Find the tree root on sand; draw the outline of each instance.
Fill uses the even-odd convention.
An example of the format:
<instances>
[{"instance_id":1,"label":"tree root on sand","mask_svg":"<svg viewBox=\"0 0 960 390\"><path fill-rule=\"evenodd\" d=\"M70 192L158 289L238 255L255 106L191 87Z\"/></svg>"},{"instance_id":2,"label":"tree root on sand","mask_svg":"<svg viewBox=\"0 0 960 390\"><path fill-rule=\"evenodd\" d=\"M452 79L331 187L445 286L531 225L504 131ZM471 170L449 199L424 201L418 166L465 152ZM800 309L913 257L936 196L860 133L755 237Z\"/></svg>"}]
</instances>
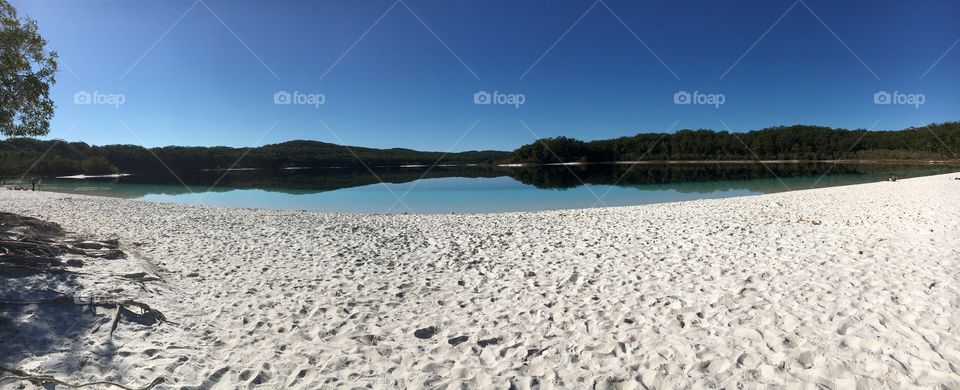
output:
<instances>
[{"instance_id":1,"label":"tree root on sand","mask_svg":"<svg viewBox=\"0 0 960 390\"><path fill-rule=\"evenodd\" d=\"M120 250L119 240L85 240L67 237L65 231L57 224L36 219L13 214L0 212L0 259L16 259L19 263L33 259L37 260L54 258L66 254L72 254L91 258L108 259L117 259L124 258L125 254ZM78 261L70 266L82 266L82 262Z\"/></svg>"},{"instance_id":2,"label":"tree root on sand","mask_svg":"<svg viewBox=\"0 0 960 390\"><path fill-rule=\"evenodd\" d=\"M144 387L130 387L120 384L108 381L104 381L76 384L68 383L57 379L50 375L46 375L30 374L21 370L0 366L0 371L10 373L10 376L0 377L0 383L11 380L27 381L39 387L44 387L48 385L58 385L70 388L80 388L98 386L112 386L127 390L148 390L152 389L156 386L165 382L164 377L158 377Z\"/></svg>"},{"instance_id":3,"label":"tree root on sand","mask_svg":"<svg viewBox=\"0 0 960 390\"><path fill-rule=\"evenodd\" d=\"M30 300L10 300L0 299L0 305L26 305L49 304L53 305L66 304L75 304L116 309L111 327L111 335L116 328L119 321L122 316L138 323L149 325L156 323L169 322L163 313L155 309L144 303L133 300L122 300L118 301L110 300L101 300L94 297L73 297L65 295L61 295L53 298ZM138 309L137 311L131 310L130 307Z\"/></svg>"},{"instance_id":4,"label":"tree root on sand","mask_svg":"<svg viewBox=\"0 0 960 390\"><path fill-rule=\"evenodd\" d=\"M117 240L94 240L69 237L59 225L33 218L0 212L0 282L4 278L28 278L25 283L47 282L52 286L64 284L64 274L69 281L85 273L72 269L82 267L88 259L120 259L126 257ZM52 305L76 305L114 309L110 330L111 339L121 319L147 326L168 321L163 313L142 302L118 297L70 295L52 288L17 292L20 298L35 298L31 299L8 299L0 295L0 310L5 306ZM165 381L164 377L158 377L144 387L131 387L108 381L75 384L64 382L49 375L28 373L19 369L0 366L0 374L7 373L11 375L0 377L0 388L5 381L25 381L40 387L57 386L76 388L111 386L128 390L149 390ZM146 289L144 282L161 280L144 272L136 272L110 276L120 279L134 282ZM0 330L10 326L12 322L0 316Z\"/></svg>"}]
</instances>

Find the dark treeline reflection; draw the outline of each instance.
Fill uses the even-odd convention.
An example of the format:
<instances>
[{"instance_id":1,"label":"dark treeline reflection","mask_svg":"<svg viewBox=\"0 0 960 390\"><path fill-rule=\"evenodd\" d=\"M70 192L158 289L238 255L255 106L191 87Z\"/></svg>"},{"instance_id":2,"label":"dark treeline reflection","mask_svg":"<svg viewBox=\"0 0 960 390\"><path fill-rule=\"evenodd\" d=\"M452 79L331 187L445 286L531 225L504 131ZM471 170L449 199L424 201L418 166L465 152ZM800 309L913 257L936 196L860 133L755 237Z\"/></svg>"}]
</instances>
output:
<instances>
[{"instance_id":1,"label":"dark treeline reflection","mask_svg":"<svg viewBox=\"0 0 960 390\"><path fill-rule=\"evenodd\" d=\"M196 171L147 175L134 175L115 179L55 180L45 182L47 188L69 192L88 192L100 189L112 191L111 196L138 197L150 194L176 195L206 192L221 192L236 189L258 189L295 195L315 193L384 183L393 184L409 183L420 179L509 177L521 183L544 189L564 190L578 187L584 184L617 186L651 190L667 189L685 193L707 193L716 191L745 190L756 192L769 192L797 189L883 180L891 176L908 177L950 172L956 170L957 166L940 165L848 164L816 163L740 164L589 164L585 165L517 167L479 166L438 166L429 171L426 167L394 168L374 168L374 174L364 169L346 168L328 168L285 170Z\"/></svg>"},{"instance_id":2,"label":"dark treeline reflection","mask_svg":"<svg viewBox=\"0 0 960 390\"><path fill-rule=\"evenodd\" d=\"M812 183L819 180L818 187L837 182L850 183L851 176L861 176L864 182L886 179L891 176L906 177L944 173L956 170L957 166L922 164L918 165L868 164L853 163L845 164L821 163L754 163L686 164L599 164L556 166L543 166L532 168L518 168L509 175L518 181L544 189L559 189L574 188L583 184L612 185L627 187L647 187L668 188L683 192L704 192L741 189L759 192L769 192L769 180L784 180L790 189L794 189L789 183L802 185L806 182ZM685 191L683 186L677 185L696 182L696 186L687 186L696 190Z\"/></svg>"},{"instance_id":3,"label":"dark treeline reflection","mask_svg":"<svg viewBox=\"0 0 960 390\"><path fill-rule=\"evenodd\" d=\"M77 179L59 179L46 181L46 188L56 187L56 191L88 193L97 190L112 190L108 195L136 198L151 194L174 195L208 192L224 192L239 189L257 189L294 195L304 195L384 183L393 184L408 183L421 179L458 177L471 178L489 178L505 176L504 172L490 166L474 166L442 167L438 166L428 171L426 167L414 167L408 168L392 167L374 168L373 173L363 168L345 168L271 169L216 171L211 170L171 172L143 175L132 175L119 178L90 178L83 180L81 188L75 188ZM134 184L135 186L117 186L117 184Z\"/></svg>"}]
</instances>

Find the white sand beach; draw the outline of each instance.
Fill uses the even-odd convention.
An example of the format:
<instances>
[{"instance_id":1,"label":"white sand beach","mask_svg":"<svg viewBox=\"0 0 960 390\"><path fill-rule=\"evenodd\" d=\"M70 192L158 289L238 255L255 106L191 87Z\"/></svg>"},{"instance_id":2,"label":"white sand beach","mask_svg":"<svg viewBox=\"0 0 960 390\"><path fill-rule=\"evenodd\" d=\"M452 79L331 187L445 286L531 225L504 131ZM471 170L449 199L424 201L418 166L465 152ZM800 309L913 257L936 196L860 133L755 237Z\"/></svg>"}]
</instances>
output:
<instances>
[{"instance_id":1,"label":"white sand beach","mask_svg":"<svg viewBox=\"0 0 960 390\"><path fill-rule=\"evenodd\" d=\"M149 325L124 322L110 335L111 313L72 313L92 318L52 330L42 350L31 349L36 334L0 341L6 365L73 383L108 380L139 388L162 376L161 388L511 388L814 388L857 389L907 388L960 389L960 181L952 174L886 182L747 197L618 208L475 215L352 215L225 208L147 202L53 193L0 190L0 210L55 222L77 235L118 239L128 259L99 261L84 268L71 294L118 295L135 298L162 312L168 321ZM110 275L141 272L150 277L136 282L110 282ZM43 320L30 313L6 320L15 326ZM7 380L0 388L32 387L24 381Z\"/></svg>"}]
</instances>

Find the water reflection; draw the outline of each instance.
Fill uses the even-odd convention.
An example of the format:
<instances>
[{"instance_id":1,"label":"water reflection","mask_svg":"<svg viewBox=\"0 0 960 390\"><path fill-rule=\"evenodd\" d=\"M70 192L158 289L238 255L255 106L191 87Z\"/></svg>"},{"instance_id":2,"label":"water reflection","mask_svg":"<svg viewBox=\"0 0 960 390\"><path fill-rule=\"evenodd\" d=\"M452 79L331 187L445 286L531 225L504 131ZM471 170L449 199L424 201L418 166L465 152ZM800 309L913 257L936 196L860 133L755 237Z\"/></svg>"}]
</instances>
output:
<instances>
[{"instance_id":1,"label":"water reflection","mask_svg":"<svg viewBox=\"0 0 960 390\"><path fill-rule=\"evenodd\" d=\"M83 182L92 187L114 184L132 184L173 186L161 193L172 195L194 192L221 191L244 188L254 188L293 194L308 194L383 183L401 184L421 179L460 177L465 178L492 178L505 176L540 189L567 189L589 184L635 187L696 182L699 193L712 191L710 182L718 189L744 189L768 192L767 186L750 186L750 182L761 179L779 179L818 178L826 174L818 188L835 182L846 183L850 176L861 176L866 182L891 176L908 177L950 172L960 168L955 166L926 164L910 165L896 164L854 164L804 163L700 164L678 163L674 164L605 164L523 167L476 166L437 166L430 170L426 167L381 167L373 169L373 174L362 168L312 168L277 170L196 171L142 175L133 175L117 178L90 178ZM63 185L73 181L47 180L48 185ZM144 187L145 193L152 193L161 187Z\"/></svg>"},{"instance_id":2,"label":"water reflection","mask_svg":"<svg viewBox=\"0 0 960 390\"><path fill-rule=\"evenodd\" d=\"M755 194L878 181L894 176L905 178L960 170L958 166L939 165L794 163L758 164L602 164L559 166L511 167L486 166L388 167L374 168L373 174L362 168L322 168L287 170L197 171L147 175L133 175L120 178L75 180L63 179L45 181L41 187L46 190L153 200L195 203L199 202L231 206L359 212L470 212L511 211L637 204ZM399 209L395 194L406 194ZM597 202L596 194L607 194L602 202Z\"/></svg>"}]
</instances>

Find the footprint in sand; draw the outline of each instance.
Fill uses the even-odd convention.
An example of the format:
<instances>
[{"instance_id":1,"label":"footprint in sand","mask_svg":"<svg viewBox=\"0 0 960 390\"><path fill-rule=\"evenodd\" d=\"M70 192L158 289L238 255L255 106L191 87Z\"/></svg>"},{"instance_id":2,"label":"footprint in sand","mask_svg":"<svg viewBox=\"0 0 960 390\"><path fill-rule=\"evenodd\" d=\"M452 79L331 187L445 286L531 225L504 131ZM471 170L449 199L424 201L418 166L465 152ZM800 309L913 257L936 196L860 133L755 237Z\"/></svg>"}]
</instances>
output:
<instances>
[{"instance_id":1,"label":"footprint in sand","mask_svg":"<svg viewBox=\"0 0 960 390\"><path fill-rule=\"evenodd\" d=\"M432 338L435 334L439 332L439 328L433 326L424 328L418 329L414 332L414 336L420 339L428 339Z\"/></svg>"},{"instance_id":2,"label":"footprint in sand","mask_svg":"<svg viewBox=\"0 0 960 390\"><path fill-rule=\"evenodd\" d=\"M477 344L482 348L483 348L489 345L495 345L499 343L503 340L502 337L496 337L492 338L480 340L479 340Z\"/></svg>"},{"instance_id":3,"label":"footprint in sand","mask_svg":"<svg viewBox=\"0 0 960 390\"><path fill-rule=\"evenodd\" d=\"M448 343L452 346L456 346L462 343L467 341L469 338L469 336L462 336L455 337L448 339Z\"/></svg>"}]
</instances>

